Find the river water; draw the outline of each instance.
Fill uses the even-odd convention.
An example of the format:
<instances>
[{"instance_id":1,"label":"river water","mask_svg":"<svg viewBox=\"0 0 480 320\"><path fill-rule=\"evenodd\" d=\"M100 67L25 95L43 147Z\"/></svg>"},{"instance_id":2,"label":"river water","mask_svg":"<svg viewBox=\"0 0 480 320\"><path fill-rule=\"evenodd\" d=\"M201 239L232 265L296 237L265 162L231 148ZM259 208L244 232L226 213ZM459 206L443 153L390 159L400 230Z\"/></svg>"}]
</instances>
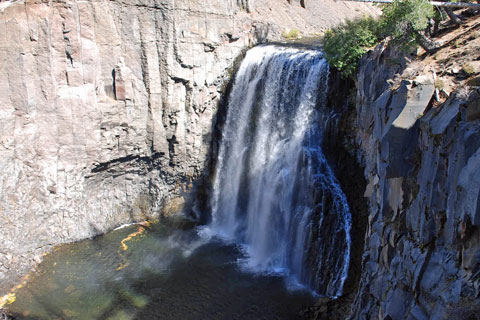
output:
<instances>
[{"instance_id":1,"label":"river water","mask_svg":"<svg viewBox=\"0 0 480 320\"><path fill-rule=\"evenodd\" d=\"M243 271L237 261L245 258L238 246L214 239L207 239L198 235L198 229L188 223L179 221L168 221L149 226L132 226L120 229L94 239L58 247L52 254L45 256L44 260L23 287L15 291L16 301L7 308L20 319L166 319L301 319L300 311L313 304L313 296L307 291L287 291L283 278L277 275L257 274Z\"/></svg>"}]
</instances>

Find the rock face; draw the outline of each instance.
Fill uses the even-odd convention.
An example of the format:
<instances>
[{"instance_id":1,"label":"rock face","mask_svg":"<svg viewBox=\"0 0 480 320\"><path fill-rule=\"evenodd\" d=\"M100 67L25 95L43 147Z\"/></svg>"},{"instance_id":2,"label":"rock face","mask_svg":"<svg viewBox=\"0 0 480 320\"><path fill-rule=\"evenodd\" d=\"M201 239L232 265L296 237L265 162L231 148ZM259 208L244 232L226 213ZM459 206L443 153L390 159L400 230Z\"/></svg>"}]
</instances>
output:
<instances>
[{"instance_id":1,"label":"rock face","mask_svg":"<svg viewBox=\"0 0 480 320\"><path fill-rule=\"evenodd\" d=\"M385 81L406 67L405 60L380 46L361 62L359 74L355 126L358 159L364 167L368 185L365 193L370 206L363 259L360 286L354 305L353 319L471 319L478 317L478 309L480 257L480 197L480 117L478 111L480 96L477 92L458 92L450 96L446 103L437 108L430 104L434 90L432 75L426 75L402 81L392 88Z\"/></svg>"},{"instance_id":2,"label":"rock face","mask_svg":"<svg viewBox=\"0 0 480 320\"><path fill-rule=\"evenodd\" d=\"M278 39L282 31L295 28L306 34L316 32L346 17L369 11L364 5L337 3L331 0L314 3L289 3L278 0L215 0L211 1L137 0L56 1L28 0L24 1L4 1L0 3L0 166L0 293L4 291L47 250L56 244L86 238L106 231L123 223L149 218L180 209L185 202L185 195L203 171L210 147L211 133L218 102L234 61L249 46L268 39Z\"/></svg>"}]
</instances>

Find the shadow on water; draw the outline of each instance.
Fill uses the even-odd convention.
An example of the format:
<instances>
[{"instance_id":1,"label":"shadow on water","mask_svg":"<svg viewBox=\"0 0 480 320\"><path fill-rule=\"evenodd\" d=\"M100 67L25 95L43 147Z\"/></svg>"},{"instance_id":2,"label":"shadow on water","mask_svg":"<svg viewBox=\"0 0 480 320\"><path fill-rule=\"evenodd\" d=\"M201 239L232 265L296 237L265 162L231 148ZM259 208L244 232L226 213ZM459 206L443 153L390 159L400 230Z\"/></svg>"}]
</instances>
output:
<instances>
[{"instance_id":1,"label":"shadow on water","mask_svg":"<svg viewBox=\"0 0 480 320\"><path fill-rule=\"evenodd\" d=\"M16 301L7 308L18 319L167 319L299 319L301 311L313 303L313 298L308 292L289 292L285 289L283 277L271 275L257 275L241 272L236 262L242 255L238 248L213 239L200 238L190 223L172 226L161 223L150 227L132 226L117 230L97 238L59 247L42 262L26 284L16 291Z\"/></svg>"},{"instance_id":2,"label":"shadow on water","mask_svg":"<svg viewBox=\"0 0 480 320\"><path fill-rule=\"evenodd\" d=\"M286 292L281 278L273 276L256 276L238 271L235 257L240 256L235 247L224 246L219 243L210 243L198 249L188 262L178 266L167 281L160 287L156 286L150 282L143 283L139 290L143 292L149 292L153 299L151 304L140 312L135 319L180 319L298 319L300 311L311 303L310 297L306 294L291 294ZM162 304L162 308L157 307ZM182 297L181 301L178 297Z\"/></svg>"}]
</instances>

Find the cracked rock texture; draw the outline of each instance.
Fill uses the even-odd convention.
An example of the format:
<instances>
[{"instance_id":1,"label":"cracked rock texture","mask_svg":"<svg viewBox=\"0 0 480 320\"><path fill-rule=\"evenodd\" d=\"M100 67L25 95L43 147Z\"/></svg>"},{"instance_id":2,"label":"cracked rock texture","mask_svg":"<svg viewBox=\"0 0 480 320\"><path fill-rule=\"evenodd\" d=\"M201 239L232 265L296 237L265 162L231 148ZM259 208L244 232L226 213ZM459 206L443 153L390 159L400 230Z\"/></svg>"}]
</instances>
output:
<instances>
[{"instance_id":1,"label":"cracked rock texture","mask_svg":"<svg viewBox=\"0 0 480 320\"><path fill-rule=\"evenodd\" d=\"M145 219L180 210L185 202L185 195L202 173L209 154L211 130L220 96L235 60L248 47L262 41L278 39L283 31L295 28L304 34L318 32L346 17L372 11L366 5L332 1L230 0L124 0L57 1L25 0L0 2L0 173L0 293L4 292L52 246L97 235L121 224Z\"/></svg>"},{"instance_id":2,"label":"cracked rock texture","mask_svg":"<svg viewBox=\"0 0 480 320\"><path fill-rule=\"evenodd\" d=\"M408 65L402 57L379 46L360 62L355 125L358 159L363 163L368 184L365 194L370 206L363 259L360 286L354 305L353 319L478 319L480 286L480 96L476 91L454 93L443 105L434 108L430 103L434 90L432 75L428 74L401 81L391 89L387 82L395 73L408 74Z\"/></svg>"}]
</instances>

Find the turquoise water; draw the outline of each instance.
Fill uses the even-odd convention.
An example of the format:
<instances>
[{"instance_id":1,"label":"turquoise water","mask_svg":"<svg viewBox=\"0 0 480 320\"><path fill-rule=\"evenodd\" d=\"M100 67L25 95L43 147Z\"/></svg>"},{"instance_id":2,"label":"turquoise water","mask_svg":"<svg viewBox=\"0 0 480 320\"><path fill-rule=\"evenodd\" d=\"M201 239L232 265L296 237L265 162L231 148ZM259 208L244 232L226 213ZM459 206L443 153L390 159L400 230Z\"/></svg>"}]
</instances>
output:
<instances>
[{"instance_id":1,"label":"turquoise water","mask_svg":"<svg viewBox=\"0 0 480 320\"><path fill-rule=\"evenodd\" d=\"M293 292L286 290L283 277L272 275L261 275L243 272L236 262L244 257L237 247L214 239L206 239L198 236L195 226L187 222L164 221L147 227L137 225L123 228L94 239L58 247L52 254L47 255L24 286L15 292L16 301L7 308L19 319L216 319L301 319L300 312L314 303L311 293L299 291Z\"/></svg>"}]
</instances>

